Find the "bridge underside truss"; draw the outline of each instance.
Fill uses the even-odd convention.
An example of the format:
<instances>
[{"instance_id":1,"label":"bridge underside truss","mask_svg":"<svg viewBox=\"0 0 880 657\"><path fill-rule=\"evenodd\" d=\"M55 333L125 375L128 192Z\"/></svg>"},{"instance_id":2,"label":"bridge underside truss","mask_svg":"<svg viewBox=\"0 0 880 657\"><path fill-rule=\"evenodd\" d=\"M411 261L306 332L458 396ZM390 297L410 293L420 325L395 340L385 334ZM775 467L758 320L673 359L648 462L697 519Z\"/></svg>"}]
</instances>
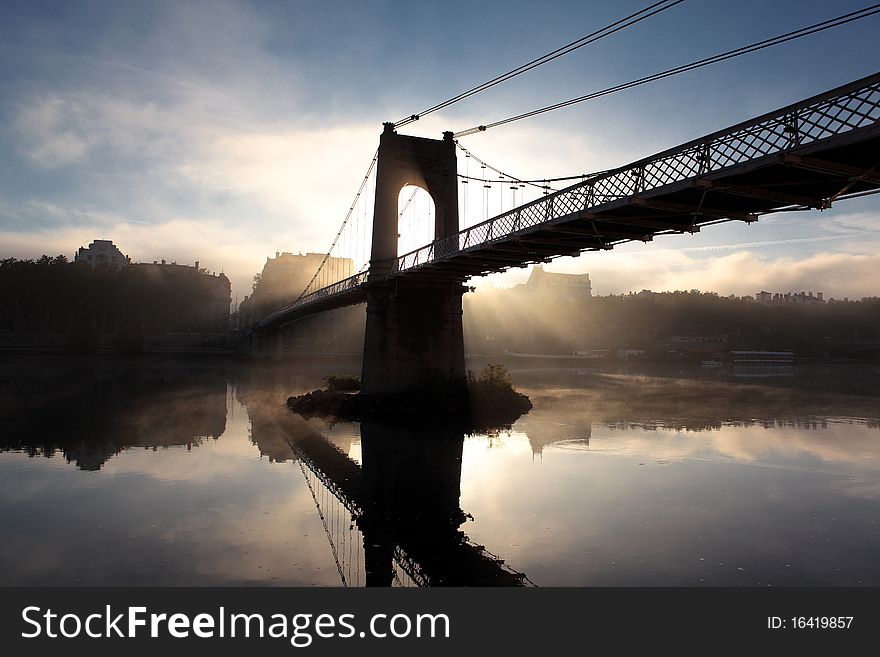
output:
<instances>
[{"instance_id":1,"label":"bridge underside truss","mask_svg":"<svg viewBox=\"0 0 880 657\"><path fill-rule=\"evenodd\" d=\"M431 281L463 281L473 277L589 251L605 250L629 241L651 241L656 235L694 233L704 226L727 221L755 221L761 214L798 209L828 209L835 200L880 190L880 73L589 179L471 227L400 257L390 278ZM290 322L309 314L366 300L367 274L360 274L303 298L268 317L261 326L271 326Z\"/></svg>"}]
</instances>

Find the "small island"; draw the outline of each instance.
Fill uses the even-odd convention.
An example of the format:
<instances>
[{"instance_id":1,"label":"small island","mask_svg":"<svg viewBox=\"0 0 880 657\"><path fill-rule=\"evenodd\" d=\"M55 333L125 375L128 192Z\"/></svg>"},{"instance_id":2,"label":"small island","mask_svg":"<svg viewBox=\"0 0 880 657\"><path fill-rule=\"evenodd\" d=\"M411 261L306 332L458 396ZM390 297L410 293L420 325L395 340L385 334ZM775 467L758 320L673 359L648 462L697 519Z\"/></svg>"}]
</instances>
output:
<instances>
[{"instance_id":1,"label":"small island","mask_svg":"<svg viewBox=\"0 0 880 657\"><path fill-rule=\"evenodd\" d=\"M477 375L470 370L462 381L428 381L397 394L366 394L360 391L360 380L355 376L326 377L324 388L303 395L288 397L287 404L290 410L305 417L322 417L356 421L371 421L406 424L427 419L434 421L458 425L468 431L509 426L533 407L529 398L514 389L509 371L503 365L490 363Z\"/></svg>"}]
</instances>

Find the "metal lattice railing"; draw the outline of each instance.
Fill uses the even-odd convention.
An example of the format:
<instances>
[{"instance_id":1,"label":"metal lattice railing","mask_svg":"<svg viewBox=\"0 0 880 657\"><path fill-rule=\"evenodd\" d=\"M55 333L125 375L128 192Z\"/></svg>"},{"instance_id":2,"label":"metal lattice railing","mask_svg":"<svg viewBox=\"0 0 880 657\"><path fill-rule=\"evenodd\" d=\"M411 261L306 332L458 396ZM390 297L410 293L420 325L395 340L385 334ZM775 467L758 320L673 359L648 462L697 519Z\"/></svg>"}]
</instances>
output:
<instances>
[{"instance_id":1,"label":"metal lattice railing","mask_svg":"<svg viewBox=\"0 0 880 657\"><path fill-rule=\"evenodd\" d=\"M295 301L273 312L263 320L264 323L277 316L283 315L296 308L300 308L307 305L337 294L355 289L366 282L369 274L368 270L319 289L307 295L301 297Z\"/></svg>"},{"instance_id":2,"label":"metal lattice railing","mask_svg":"<svg viewBox=\"0 0 880 657\"><path fill-rule=\"evenodd\" d=\"M401 272L496 240L505 239L511 234L580 212L594 210L607 203L658 189L667 185L713 173L723 169L786 151L877 123L880 119L880 73L821 95L707 136L627 166L596 176L422 247L399 257L397 271Z\"/></svg>"}]
</instances>

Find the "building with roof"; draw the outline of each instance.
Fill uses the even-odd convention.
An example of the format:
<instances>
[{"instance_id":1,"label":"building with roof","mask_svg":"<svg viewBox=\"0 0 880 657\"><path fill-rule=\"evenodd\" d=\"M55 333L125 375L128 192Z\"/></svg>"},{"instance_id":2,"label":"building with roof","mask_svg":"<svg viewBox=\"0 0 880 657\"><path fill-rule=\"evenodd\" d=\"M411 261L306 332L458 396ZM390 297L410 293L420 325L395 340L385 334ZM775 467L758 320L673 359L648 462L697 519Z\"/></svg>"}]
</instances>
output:
<instances>
[{"instance_id":1,"label":"building with roof","mask_svg":"<svg viewBox=\"0 0 880 657\"><path fill-rule=\"evenodd\" d=\"M814 295L812 291L804 292L771 293L763 290L755 295L755 302L765 305L792 304L807 305L820 305L825 303L823 292L818 292Z\"/></svg>"},{"instance_id":2,"label":"building with roof","mask_svg":"<svg viewBox=\"0 0 880 657\"><path fill-rule=\"evenodd\" d=\"M97 239L90 243L88 247L80 247L74 256L74 262L83 262L94 268L100 266L111 266L116 269L122 269L130 264L130 258L121 252L119 248L115 246L111 240L99 240Z\"/></svg>"},{"instance_id":3,"label":"building with roof","mask_svg":"<svg viewBox=\"0 0 880 657\"><path fill-rule=\"evenodd\" d=\"M518 287L523 291L532 292L550 293L572 299L581 299L591 297L591 283L589 274L572 274L548 272L544 270L542 265L534 265L526 283Z\"/></svg>"},{"instance_id":4,"label":"building with roof","mask_svg":"<svg viewBox=\"0 0 880 657\"><path fill-rule=\"evenodd\" d=\"M341 280L354 274L354 261L349 258L331 257L321 253L294 254L289 252L277 252L274 258L268 257L260 274L256 277L252 294L245 298L240 305L241 324L245 326L254 322L298 298L309 284L319 266L324 262L325 270L336 280Z\"/></svg>"}]
</instances>

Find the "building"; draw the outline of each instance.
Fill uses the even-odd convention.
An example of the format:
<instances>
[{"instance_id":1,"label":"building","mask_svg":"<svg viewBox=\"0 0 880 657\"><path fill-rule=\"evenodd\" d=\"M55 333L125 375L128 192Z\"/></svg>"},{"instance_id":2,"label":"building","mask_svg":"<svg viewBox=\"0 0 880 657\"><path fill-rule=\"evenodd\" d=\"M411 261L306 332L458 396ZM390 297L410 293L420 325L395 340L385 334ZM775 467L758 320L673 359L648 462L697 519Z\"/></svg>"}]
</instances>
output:
<instances>
[{"instance_id":1,"label":"building","mask_svg":"<svg viewBox=\"0 0 880 657\"><path fill-rule=\"evenodd\" d=\"M534 265L526 282L507 289L485 289L478 292L474 300L471 295L465 295L462 301L464 311L465 349L472 353L494 353L505 352L535 354L571 355L573 351L587 349L591 343L584 328L591 311L591 282L588 274L571 274L546 272L541 265Z\"/></svg>"},{"instance_id":2,"label":"building","mask_svg":"<svg viewBox=\"0 0 880 657\"><path fill-rule=\"evenodd\" d=\"M95 240L86 247L80 247L74 257L74 262L83 262L94 268L98 266L111 266L117 269L121 269L129 265L130 261L129 257L125 255L115 246L111 240Z\"/></svg>"},{"instance_id":3,"label":"building","mask_svg":"<svg viewBox=\"0 0 880 657\"><path fill-rule=\"evenodd\" d=\"M591 297L591 283L589 274L570 274L545 272L542 265L534 265L528 280L525 284L516 287L526 292L548 293L568 299L582 299Z\"/></svg>"},{"instance_id":4,"label":"building","mask_svg":"<svg viewBox=\"0 0 880 657\"><path fill-rule=\"evenodd\" d=\"M242 326L250 325L267 314L297 299L310 283L318 268L324 261L324 271L328 273L331 281L337 281L355 275L353 259L347 258L329 257L321 253L294 254L289 252L277 252L274 258L268 257L261 273L256 276L252 294L240 304L240 321Z\"/></svg>"},{"instance_id":5,"label":"building","mask_svg":"<svg viewBox=\"0 0 880 657\"><path fill-rule=\"evenodd\" d=\"M812 291L806 292L771 293L766 291L761 291L755 295L756 302L765 305L793 304L804 305L817 305L824 304L823 292L817 292L815 296Z\"/></svg>"},{"instance_id":6,"label":"building","mask_svg":"<svg viewBox=\"0 0 880 657\"><path fill-rule=\"evenodd\" d=\"M214 274L200 268L198 260L192 266L163 260L150 263L129 263L129 270L134 277L149 285L152 289L161 290L166 294L168 306L175 305L179 311L175 320L171 321L167 329L171 331L180 331L210 333L223 333L230 329L231 283L224 273Z\"/></svg>"}]
</instances>

